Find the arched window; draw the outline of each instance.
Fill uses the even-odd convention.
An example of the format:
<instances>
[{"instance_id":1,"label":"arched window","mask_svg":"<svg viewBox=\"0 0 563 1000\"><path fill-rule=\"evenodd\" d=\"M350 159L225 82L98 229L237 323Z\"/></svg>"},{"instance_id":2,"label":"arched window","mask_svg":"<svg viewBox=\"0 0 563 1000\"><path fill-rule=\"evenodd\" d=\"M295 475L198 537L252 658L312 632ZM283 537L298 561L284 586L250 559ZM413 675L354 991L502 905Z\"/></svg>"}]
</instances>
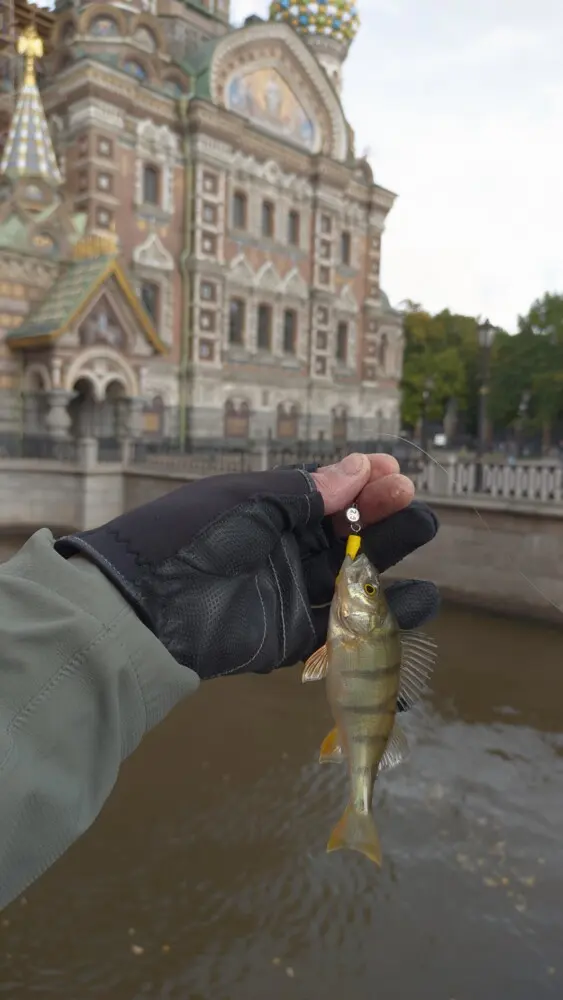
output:
<instances>
[{"instance_id":1,"label":"arched window","mask_svg":"<svg viewBox=\"0 0 563 1000\"><path fill-rule=\"evenodd\" d=\"M232 222L233 228L243 230L247 229L248 201L246 194L240 191L235 191L233 196L232 211Z\"/></svg>"},{"instance_id":2,"label":"arched window","mask_svg":"<svg viewBox=\"0 0 563 1000\"><path fill-rule=\"evenodd\" d=\"M224 436L228 439L248 439L249 435L250 411L248 403L245 401L236 402L232 400L228 400L225 405L224 426Z\"/></svg>"},{"instance_id":3,"label":"arched window","mask_svg":"<svg viewBox=\"0 0 563 1000\"><path fill-rule=\"evenodd\" d=\"M333 441L336 444L344 444L347 442L348 432L348 426L347 411L342 408L338 408L333 411L332 431Z\"/></svg>"},{"instance_id":4,"label":"arched window","mask_svg":"<svg viewBox=\"0 0 563 1000\"><path fill-rule=\"evenodd\" d=\"M160 200L160 172L158 168L151 164L145 164L143 168L143 203L149 205L158 205Z\"/></svg>"},{"instance_id":5,"label":"arched window","mask_svg":"<svg viewBox=\"0 0 563 1000\"><path fill-rule=\"evenodd\" d=\"M299 431L299 410L297 404L294 403L286 404L281 403L278 407L277 412L277 440L297 440Z\"/></svg>"},{"instance_id":6,"label":"arched window","mask_svg":"<svg viewBox=\"0 0 563 1000\"><path fill-rule=\"evenodd\" d=\"M161 438L164 433L164 419L165 409L164 402L161 396L155 396L150 403L145 406L143 414L143 431L146 436Z\"/></svg>"}]
</instances>

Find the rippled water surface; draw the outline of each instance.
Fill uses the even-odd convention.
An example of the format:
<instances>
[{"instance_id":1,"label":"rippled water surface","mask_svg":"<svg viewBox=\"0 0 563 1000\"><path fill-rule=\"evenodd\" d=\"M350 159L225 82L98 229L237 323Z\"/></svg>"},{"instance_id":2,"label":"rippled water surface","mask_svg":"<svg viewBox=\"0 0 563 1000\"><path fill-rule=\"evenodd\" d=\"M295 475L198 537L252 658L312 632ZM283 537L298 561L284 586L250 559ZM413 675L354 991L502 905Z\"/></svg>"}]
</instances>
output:
<instances>
[{"instance_id":1,"label":"rippled water surface","mask_svg":"<svg viewBox=\"0 0 563 1000\"><path fill-rule=\"evenodd\" d=\"M375 806L385 855L382 874L358 855L325 853L326 837L346 802L345 770L317 765L318 746L331 725L322 685L301 686L297 672L212 683L174 712L124 767L118 786L95 827L49 873L0 916L0 994L14 1000L107 998L111 1000L286 1000L352 1000L356 998L454 1000L533 1000L563 996L563 631L448 609L432 629L440 642L441 660L430 697L405 724L414 751L408 764L381 779Z\"/></svg>"}]
</instances>

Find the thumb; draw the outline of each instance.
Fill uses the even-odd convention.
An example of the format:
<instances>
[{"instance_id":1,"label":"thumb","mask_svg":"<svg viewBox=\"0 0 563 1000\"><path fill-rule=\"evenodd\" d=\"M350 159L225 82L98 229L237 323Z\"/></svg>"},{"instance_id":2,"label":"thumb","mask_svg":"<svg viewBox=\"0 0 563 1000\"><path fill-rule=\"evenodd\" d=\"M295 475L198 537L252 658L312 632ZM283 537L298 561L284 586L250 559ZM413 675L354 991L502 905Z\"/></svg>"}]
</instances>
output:
<instances>
[{"instance_id":1,"label":"thumb","mask_svg":"<svg viewBox=\"0 0 563 1000\"><path fill-rule=\"evenodd\" d=\"M369 480L371 472L370 462L367 456L359 453L354 453L345 457L342 461L335 465L322 468L312 474L315 483L323 498L325 509L325 515L330 515L338 512L353 503Z\"/></svg>"}]
</instances>

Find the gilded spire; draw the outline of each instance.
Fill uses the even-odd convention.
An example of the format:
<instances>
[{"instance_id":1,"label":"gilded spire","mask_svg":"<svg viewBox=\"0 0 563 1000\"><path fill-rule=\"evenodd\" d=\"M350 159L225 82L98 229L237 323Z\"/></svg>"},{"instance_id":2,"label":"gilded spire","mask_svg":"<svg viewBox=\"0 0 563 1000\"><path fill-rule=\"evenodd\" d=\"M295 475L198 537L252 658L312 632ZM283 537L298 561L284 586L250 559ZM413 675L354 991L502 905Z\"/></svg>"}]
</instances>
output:
<instances>
[{"instance_id":1,"label":"gilded spire","mask_svg":"<svg viewBox=\"0 0 563 1000\"><path fill-rule=\"evenodd\" d=\"M0 166L0 175L4 174L14 178L20 177L41 178L53 186L62 185L62 179L56 159L36 80L36 61L43 56L43 43L33 24L24 29L18 39L17 53L24 56L25 64L23 83L18 95L16 106Z\"/></svg>"}]
</instances>

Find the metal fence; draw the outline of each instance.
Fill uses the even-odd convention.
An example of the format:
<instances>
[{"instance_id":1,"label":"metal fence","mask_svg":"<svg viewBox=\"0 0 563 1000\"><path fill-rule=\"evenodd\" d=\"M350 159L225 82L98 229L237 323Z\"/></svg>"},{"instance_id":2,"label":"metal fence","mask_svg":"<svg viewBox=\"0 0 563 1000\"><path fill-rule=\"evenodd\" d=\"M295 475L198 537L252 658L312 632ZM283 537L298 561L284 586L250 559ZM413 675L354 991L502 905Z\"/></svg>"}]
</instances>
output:
<instances>
[{"instance_id":1,"label":"metal fence","mask_svg":"<svg viewBox=\"0 0 563 1000\"><path fill-rule=\"evenodd\" d=\"M0 458L24 459L44 461L53 461L69 463L75 463L78 459L78 442L74 439L57 440L50 436L38 434L30 434L22 435L15 432L0 433Z\"/></svg>"}]
</instances>

